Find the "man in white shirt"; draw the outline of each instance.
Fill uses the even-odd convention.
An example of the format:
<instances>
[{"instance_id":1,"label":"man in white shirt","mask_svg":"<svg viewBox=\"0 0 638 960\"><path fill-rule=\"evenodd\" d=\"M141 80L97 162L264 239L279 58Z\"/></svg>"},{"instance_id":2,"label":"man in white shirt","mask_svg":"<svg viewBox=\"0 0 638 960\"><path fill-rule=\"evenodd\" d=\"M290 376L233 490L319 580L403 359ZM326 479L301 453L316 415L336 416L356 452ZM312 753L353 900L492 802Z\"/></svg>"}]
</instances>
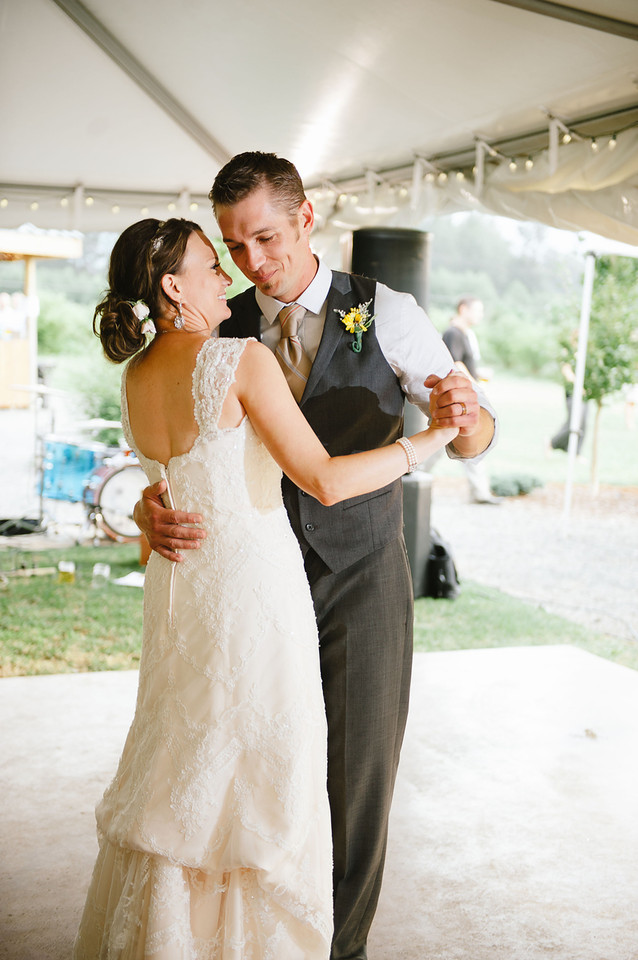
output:
<instances>
[{"instance_id":1,"label":"man in white shirt","mask_svg":"<svg viewBox=\"0 0 638 960\"><path fill-rule=\"evenodd\" d=\"M481 455L494 443L495 414L467 378L453 370L453 360L424 312L409 294L398 293L374 281L327 269L310 250L313 213L294 165L271 154L252 152L236 156L219 172L210 195L222 235L234 261L254 286L230 301L232 317L222 325L221 336L256 336L277 353L291 385L303 377L298 397L302 411L332 456L393 443L402 433L404 398L418 404L434 423L460 428L448 455L463 458ZM402 532L402 493L400 481L367 495L330 507L323 506L284 478L282 488L287 511L303 552L318 622L323 687L328 723L328 789L331 806L334 854L334 933L331 960L366 960L366 942L381 887L389 811L407 713L412 653L413 608L411 579ZM144 492L143 506L136 506L136 518L155 549L168 559L179 560L179 550L194 548L205 532L184 526L202 521L197 515L163 510L157 485ZM354 312L365 319L363 331L349 331L344 321ZM295 333L287 330L291 305L304 317Z\"/></svg>"}]
</instances>

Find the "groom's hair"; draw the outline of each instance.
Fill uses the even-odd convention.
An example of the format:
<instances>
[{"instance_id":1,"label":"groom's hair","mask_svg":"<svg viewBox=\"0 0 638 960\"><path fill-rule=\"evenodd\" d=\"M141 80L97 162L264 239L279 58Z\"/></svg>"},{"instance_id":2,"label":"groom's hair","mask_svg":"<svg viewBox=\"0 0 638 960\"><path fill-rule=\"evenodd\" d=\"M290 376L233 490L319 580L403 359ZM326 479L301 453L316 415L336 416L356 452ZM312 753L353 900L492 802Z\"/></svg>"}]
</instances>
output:
<instances>
[{"instance_id":1,"label":"groom's hair","mask_svg":"<svg viewBox=\"0 0 638 960\"><path fill-rule=\"evenodd\" d=\"M276 202L286 208L290 218L294 218L301 204L307 199L301 178L295 166L289 161L274 154L257 151L251 151L236 155L218 172L209 196L216 215L219 207L232 206L245 198L255 190L264 187L270 189Z\"/></svg>"}]
</instances>

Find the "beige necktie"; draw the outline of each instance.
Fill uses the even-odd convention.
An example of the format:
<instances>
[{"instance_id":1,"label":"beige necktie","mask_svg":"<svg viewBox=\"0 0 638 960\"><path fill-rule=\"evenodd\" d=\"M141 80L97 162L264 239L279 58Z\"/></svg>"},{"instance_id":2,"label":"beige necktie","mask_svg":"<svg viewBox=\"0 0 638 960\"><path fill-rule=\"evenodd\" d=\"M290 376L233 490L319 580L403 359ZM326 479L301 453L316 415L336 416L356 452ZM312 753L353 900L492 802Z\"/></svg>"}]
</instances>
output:
<instances>
[{"instance_id":1,"label":"beige necktie","mask_svg":"<svg viewBox=\"0 0 638 960\"><path fill-rule=\"evenodd\" d=\"M281 337L275 352L291 390L296 400L300 402L312 365L310 358L305 354L298 336L298 330L306 312L305 308L296 303L292 303L282 309L278 315L281 327Z\"/></svg>"}]
</instances>

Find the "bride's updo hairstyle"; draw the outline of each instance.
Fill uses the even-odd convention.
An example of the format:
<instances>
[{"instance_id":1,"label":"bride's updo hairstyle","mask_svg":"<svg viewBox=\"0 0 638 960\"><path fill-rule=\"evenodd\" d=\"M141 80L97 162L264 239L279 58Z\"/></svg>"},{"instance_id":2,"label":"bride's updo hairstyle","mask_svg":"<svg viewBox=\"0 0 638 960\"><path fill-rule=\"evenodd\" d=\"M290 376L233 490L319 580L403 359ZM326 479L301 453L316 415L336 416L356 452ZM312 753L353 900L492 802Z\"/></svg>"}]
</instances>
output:
<instances>
[{"instance_id":1,"label":"bride's updo hairstyle","mask_svg":"<svg viewBox=\"0 0 638 960\"><path fill-rule=\"evenodd\" d=\"M138 352L146 344L146 337L142 330L142 322L134 312L133 305L141 300L149 307L149 319L156 320L169 309L178 307L164 293L160 282L164 274L179 274L190 234L202 230L198 224L184 219L172 218L166 221L149 218L131 225L123 232L114 245L110 258L108 278L109 288L94 312L93 331L100 338L106 358L116 363L122 362Z\"/></svg>"}]
</instances>

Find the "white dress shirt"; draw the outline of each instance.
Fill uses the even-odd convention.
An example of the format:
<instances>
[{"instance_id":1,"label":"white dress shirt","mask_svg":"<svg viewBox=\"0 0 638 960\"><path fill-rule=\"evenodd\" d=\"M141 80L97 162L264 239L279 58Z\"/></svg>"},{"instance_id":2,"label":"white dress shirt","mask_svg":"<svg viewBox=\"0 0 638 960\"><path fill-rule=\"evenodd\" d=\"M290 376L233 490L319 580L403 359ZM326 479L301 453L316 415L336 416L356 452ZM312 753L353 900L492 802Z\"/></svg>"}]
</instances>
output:
<instances>
[{"instance_id":1,"label":"white dress shirt","mask_svg":"<svg viewBox=\"0 0 638 960\"><path fill-rule=\"evenodd\" d=\"M429 419L429 404L430 390L424 386L424 381L431 373L443 378L454 368L454 362L440 335L426 314L411 294L394 291L377 281L374 311L376 336L382 353L397 377L408 400L417 406ZM326 320L326 303L332 280L332 271L318 259L318 270L310 284L295 302L305 307L306 313L298 333L304 351L314 362ZM261 312L261 340L274 352L281 337L281 329L277 316L285 304L256 290L256 300ZM481 390L477 389L479 402L497 422L495 412ZM447 451L452 459L464 459L448 445ZM473 460L478 461L491 449L496 439L496 431L488 449ZM338 322L340 318L336 314L333 321Z\"/></svg>"}]
</instances>

